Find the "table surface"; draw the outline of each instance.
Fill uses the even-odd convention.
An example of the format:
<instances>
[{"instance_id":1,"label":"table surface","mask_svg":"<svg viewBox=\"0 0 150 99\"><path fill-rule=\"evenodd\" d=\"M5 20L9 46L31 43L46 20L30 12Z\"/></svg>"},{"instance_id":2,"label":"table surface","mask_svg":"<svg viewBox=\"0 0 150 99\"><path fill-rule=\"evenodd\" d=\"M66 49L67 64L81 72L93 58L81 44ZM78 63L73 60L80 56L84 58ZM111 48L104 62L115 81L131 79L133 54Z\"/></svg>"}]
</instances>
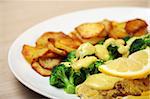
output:
<instances>
[{"instance_id":1,"label":"table surface","mask_svg":"<svg viewBox=\"0 0 150 99\"><path fill-rule=\"evenodd\" d=\"M94 8L101 7L125 6L150 7L150 1L148 0L86 0L88 1L82 0L77 0L75 1L71 0L65 1L59 0L50 1L46 0L42 1L38 0L33 0L29 1L23 0L17 1L19 0L0 0L0 69L0 99L35 99L45 99L46 97L40 95L32 91L20 83L14 76L10 70L8 66L7 56L9 48L13 41L22 33L27 29L40 22L49 18L66 13L79 10Z\"/></svg>"}]
</instances>

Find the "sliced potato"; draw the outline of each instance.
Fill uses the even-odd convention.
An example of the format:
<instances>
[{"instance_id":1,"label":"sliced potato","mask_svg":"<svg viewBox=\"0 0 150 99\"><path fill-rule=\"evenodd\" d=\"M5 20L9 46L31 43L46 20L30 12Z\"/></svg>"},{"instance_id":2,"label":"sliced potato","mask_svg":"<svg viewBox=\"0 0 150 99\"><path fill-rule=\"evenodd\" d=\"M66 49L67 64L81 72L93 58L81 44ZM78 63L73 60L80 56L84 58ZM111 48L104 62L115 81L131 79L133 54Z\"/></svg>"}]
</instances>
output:
<instances>
[{"instance_id":1,"label":"sliced potato","mask_svg":"<svg viewBox=\"0 0 150 99\"><path fill-rule=\"evenodd\" d=\"M71 33L75 33L73 34L77 36L76 37L82 41L83 43L88 42L92 43L90 44L95 44L99 42L101 40L105 38L98 37L94 37L87 39L81 37L78 32L75 31Z\"/></svg>"},{"instance_id":2,"label":"sliced potato","mask_svg":"<svg viewBox=\"0 0 150 99\"><path fill-rule=\"evenodd\" d=\"M54 46L52 42L48 42L48 46L47 44L48 49L54 53L55 53L61 56L66 56L67 54L67 52L63 50L59 49Z\"/></svg>"},{"instance_id":3,"label":"sliced potato","mask_svg":"<svg viewBox=\"0 0 150 99\"><path fill-rule=\"evenodd\" d=\"M52 72L50 70L42 68L38 62L33 62L31 65L34 70L38 73L43 76L50 76Z\"/></svg>"},{"instance_id":4,"label":"sliced potato","mask_svg":"<svg viewBox=\"0 0 150 99\"><path fill-rule=\"evenodd\" d=\"M128 34L129 32L130 35L134 35L135 32L142 28L147 28L148 25L147 24L144 20L138 19L134 19L129 21L126 23L126 24L125 28Z\"/></svg>"},{"instance_id":5,"label":"sliced potato","mask_svg":"<svg viewBox=\"0 0 150 99\"><path fill-rule=\"evenodd\" d=\"M82 39L83 42L90 42L91 44L95 44L99 42L101 40L105 38L97 37L92 37L94 38L86 39Z\"/></svg>"},{"instance_id":6,"label":"sliced potato","mask_svg":"<svg viewBox=\"0 0 150 99\"><path fill-rule=\"evenodd\" d=\"M46 47L48 42L48 40L49 38L56 39L62 38L67 35L63 34L65 33L59 32L47 32L43 34L36 42L36 46L39 47Z\"/></svg>"},{"instance_id":7,"label":"sliced potato","mask_svg":"<svg viewBox=\"0 0 150 99\"><path fill-rule=\"evenodd\" d=\"M110 20L104 19L104 20L99 23L102 23L104 25L104 29L108 34L112 28L113 28L112 23Z\"/></svg>"},{"instance_id":8,"label":"sliced potato","mask_svg":"<svg viewBox=\"0 0 150 99\"><path fill-rule=\"evenodd\" d=\"M100 23L86 23L82 24L75 28L77 32L81 35L82 38L90 38L98 36L103 30L104 29L104 25Z\"/></svg>"},{"instance_id":9,"label":"sliced potato","mask_svg":"<svg viewBox=\"0 0 150 99\"><path fill-rule=\"evenodd\" d=\"M55 42L55 47L66 51L66 52L70 52L77 49L74 48L71 48L71 47L58 42Z\"/></svg>"},{"instance_id":10,"label":"sliced potato","mask_svg":"<svg viewBox=\"0 0 150 99\"><path fill-rule=\"evenodd\" d=\"M78 38L74 32L74 31L68 34L75 42L76 40L77 45L79 45L80 46L83 42Z\"/></svg>"},{"instance_id":11,"label":"sliced potato","mask_svg":"<svg viewBox=\"0 0 150 99\"><path fill-rule=\"evenodd\" d=\"M70 52L74 50L79 47L79 44L80 46L81 42L76 41L71 38L72 37L67 36L66 37L59 39L61 40L56 39L54 43L55 47L66 51L66 52Z\"/></svg>"},{"instance_id":12,"label":"sliced potato","mask_svg":"<svg viewBox=\"0 0 150 99\"><path fill-rule=\"evenodd\" d=\"M106 37L108 33L107 34L106 30L104 30L96 37L101 38L105 38Z\"/></svg>"},{"instance_id":13,"label":"sliced potato","mask_svg":"<svg viewBox=\"0 0 150 99\"><path fill-rule=\"evenodd\" d=\"M83 43L81 39L81 36L76 32L78 31L74 31L68 34L72 39L76 40L82 44Z\"/></svg>"},{"instance_id":14,"label":"sliced potato","mask_svg":"<svg viewBox=\"0 0 150 99\"><path fill-rule=\"evenodd\" d=\"M39 63L43 68L47 69L51 69L60 63L61 60L60 59L52 58L39 58Z\"/></svg>"},{"instance_id":15,"label":"sliced potato","mask_svg":"<svg viewBox=\"0 0 150 99\"><path fill-rule=\"evenodd\" d=\"M40 57L43 58L60 58L61 56L51 51L49 51L42 56Z\"/></svg>"},{"instance_id":16,"label":"sliced potato","mask_svg":"<svg viewBox=\"0 0 150 99\"><path fill-rule=\"evenodd\" d=\"M141 36L148 33L148 32L147 28L143 27L144 28L141 28L134 33L133 35L136 36Z\"/></svg>"},{"instance_id":17,"label":"sliced potato","mask_svg":"<svg viewBox=\"0 0 150 99\"><path fill-rule=\"evenodd\" d=\"M27 62L31 63L34 59L35 60L40 57L44 55L44 54L48 52L48 48L38 48L27 45L24 45L22 51L23 56L24 56L27 61Z\"/></svg>"},{"instance_id":18,"label":"sliced potato","mask_svg":"<svg viewBox=\"0 0 150 99\"><path fill-rule=\"evenodd\" d=\"M113 23L113 27L111 31L109 33L109 37L116 38L116 39L119 38L123 38L129 36L125 29L126 23L124 22L120 23Z\"/></svg>"},{"instance_id":19,"label":"sliced potato","mask_svg":"<svg viewBox=\"0 0 150 99\"><path fill-rule=\"evenodd\" d=\"M55 41L56 42L57 42L69 47L74 48L78 48L81 43L72 39L71 37L67 36L66 36L58 40L57 38Z\"/></svg>"}]
</instances>

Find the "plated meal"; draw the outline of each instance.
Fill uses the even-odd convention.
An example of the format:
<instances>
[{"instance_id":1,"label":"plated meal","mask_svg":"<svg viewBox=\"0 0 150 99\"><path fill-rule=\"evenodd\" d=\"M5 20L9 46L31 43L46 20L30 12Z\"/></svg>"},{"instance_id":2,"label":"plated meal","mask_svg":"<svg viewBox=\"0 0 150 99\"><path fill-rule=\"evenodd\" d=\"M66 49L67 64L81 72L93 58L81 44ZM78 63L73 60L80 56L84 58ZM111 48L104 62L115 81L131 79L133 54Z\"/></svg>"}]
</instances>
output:
<instances>
[{"instance_id":1,"label":"plated meal","mask_svg":"<svg viewBox=\"0 0 150 99\"><path fill-rule=\"evenodd\" d=\"M132 99L139 98L148 99L150 94L150 35L148 32L148 24L144 20L140 19L134 19L128 20L124 22L119 22L106 19L98 22L90 22L84 23L78 26L72 31L67 35L62 32L47 32L40 36L35 42L35 46L31 46L25 43L22 49L22 54L27 61L36 72L42 76L49 76L49 84L57 88L64 89L65 92L69 94L75 94L83 99L107 99L120 98L124 97L128 99Z\"/></svg>"}]
</instances>

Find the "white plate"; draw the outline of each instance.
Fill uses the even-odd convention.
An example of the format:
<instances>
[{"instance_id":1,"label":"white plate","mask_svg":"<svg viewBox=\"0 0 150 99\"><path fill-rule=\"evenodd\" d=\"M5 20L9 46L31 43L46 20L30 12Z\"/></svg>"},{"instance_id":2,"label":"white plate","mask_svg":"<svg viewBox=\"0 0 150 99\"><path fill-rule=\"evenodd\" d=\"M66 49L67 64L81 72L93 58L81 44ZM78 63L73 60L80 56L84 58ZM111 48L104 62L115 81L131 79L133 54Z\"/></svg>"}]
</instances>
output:
<instances>
[{"instance_id":1,"label":"white plate","mask_svg":"<svg viewBox=\"0 0 150 99\"><path fill-rule=\"evenodd\" d=\"M67 94L62 90L61 90L49 85L49 78L47 77L43 77L41 76L32 69L30 65L26 62L21 53L22 47L25 44L34 45L37 38L45 32L48 31L62 31L66 33L68 33L74 29L77 26L82 23L86 22L90 22L99 21L105 18L112 20L120 21L124 21L135 18L141 18L147 21L150 26L150 9L142 8L96 8L98 9L93 9L81 11L76 12L60 16L47 20L31 28L26 31L20 36L16 39L16 40L12 45L9 51L8 58L9 65L11 70L18 80L29 88L38 93L47 97L53 98L66 99L77 99L78 97L74 95L71 95Z\"/></svg>"}]
</instances>

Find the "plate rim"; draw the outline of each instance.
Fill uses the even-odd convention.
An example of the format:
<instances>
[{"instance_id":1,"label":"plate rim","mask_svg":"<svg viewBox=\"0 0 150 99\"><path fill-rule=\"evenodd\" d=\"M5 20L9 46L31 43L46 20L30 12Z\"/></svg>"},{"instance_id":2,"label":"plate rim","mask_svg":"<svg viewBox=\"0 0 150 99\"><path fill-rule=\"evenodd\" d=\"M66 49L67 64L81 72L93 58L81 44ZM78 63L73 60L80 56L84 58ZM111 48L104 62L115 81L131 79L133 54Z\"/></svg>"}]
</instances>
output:
<instances>
[{"instance_id":1,"label":"plate rim","mask_svg":"<svg viewBox=\"0 0 150 99\"><path fill-rule=\"evenodd\" d=\"M123 7L107 7L93 8L81 10L73 11L69 12L56 16L54 16L39 22L34 25L33 25L26 29L18 36L16 38L10 46L8 50L7 61L8 59L8 65L10 70L18 81L24 85L28 88L37 93L48 98L51 98L56 99L58 98L50 94L47 94L40 90L34 87L29 83L25 81L17 75L17 74L13 68L15 66L12 66L10 57L11 57L13 47L15 46L16 42L18 42L19 38L26 34L26 31L32 30L32 29L37 27L38 25L46 23L48 20L53 20L58 18L61 17L69 16L69 15L78 13L88 11L100 10L101 9L105 10L112 9L110 10L121 9L136 9L145 10L149 10L150 12L150 8L142 7L127 7L121 6Z\"/></svg>"}]
</instances>

